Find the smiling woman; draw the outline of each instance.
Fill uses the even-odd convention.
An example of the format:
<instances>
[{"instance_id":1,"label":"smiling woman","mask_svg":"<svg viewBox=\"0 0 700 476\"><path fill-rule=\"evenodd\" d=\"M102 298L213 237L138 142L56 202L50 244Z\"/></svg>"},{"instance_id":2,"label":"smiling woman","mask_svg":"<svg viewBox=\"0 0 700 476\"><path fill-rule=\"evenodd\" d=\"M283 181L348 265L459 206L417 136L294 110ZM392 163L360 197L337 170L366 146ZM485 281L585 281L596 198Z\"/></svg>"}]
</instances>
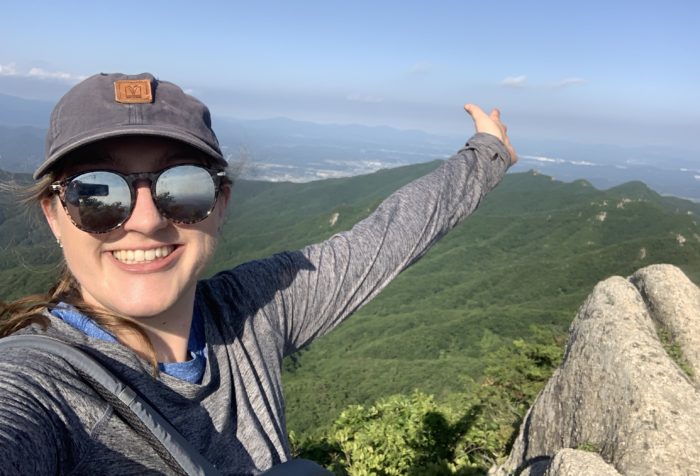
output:
<instances>
[{"instance_id":1,"label":"smiling woman","mask_svg":"<svg viewBox=\"0 0 700 476\"><path fill-rule=\"evenodd\" d=\"M70 177L54 183L57 194L41 199L42 208L55 237L62 243L65 261L80 286L80 294L85 303L121 316L136 317L154 346L159 360L187 361L187 342L192 316L191 307L197 278L203 271L215 248L217 231L222 221L230 190L223 170L201 168L197 153L189 146L180 142L156 137L127 136L103 140L92 145L79 158L65 157L63 175ZM121 341L145 354L148 349L141 349L138 340L125 336ZM112 170L101 170L107 156ZM78 188L71 201L65 197ZM129 172L128 177L119 171Z\"/></svg>"},{"instance_id":2,"label":"smiling woman","mask_svg":"<svg viewBox=\"0 0 700 476\"><path fill-rule=\"evenodd\" d=\"M240 266L205 280L198 280L214 251L232 186L206 107L173 84L145 75L98 74L77 85L55 106L48 134L46 161L34 172L37 183L30 193L41 208L51 230L62 248L66 271L48 294L1 305L0 335L46 335L84 351L137 393L204 458L223 474L258 474L290 459L281 382L281 359L328 332L378 293L390 281L475 208L486 193L496 185L515 158L497 110L488 115L475 106L465 106L479 132L443 166L394 193L368 219L322 243ZM69 361L32 347L14 347L0 356L0 473L137 474L172 471L167 457L138 431L140 427L113 407Z\"/></svg>"}]
</instances>

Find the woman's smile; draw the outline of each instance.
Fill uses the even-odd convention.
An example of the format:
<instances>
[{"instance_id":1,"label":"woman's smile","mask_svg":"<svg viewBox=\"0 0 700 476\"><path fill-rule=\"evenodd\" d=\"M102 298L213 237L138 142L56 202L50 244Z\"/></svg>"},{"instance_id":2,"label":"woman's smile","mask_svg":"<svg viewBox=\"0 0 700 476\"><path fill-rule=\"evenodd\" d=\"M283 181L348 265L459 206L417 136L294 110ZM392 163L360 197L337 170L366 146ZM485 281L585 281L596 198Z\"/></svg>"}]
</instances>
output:
<instances>
[{"instance_id":1,"label":"woman's smile","mask_svg":"<svg viewBox=\"0 0 700 476\"><path fill-rule=\"evenodd\" d=\"M131 264L151 262L165 258L172 253L175 247L171 245L166 246L161 246L156 248L144 249L115 250L111 252L115 259L124 264Z\"/></svg>"}]
</instances>

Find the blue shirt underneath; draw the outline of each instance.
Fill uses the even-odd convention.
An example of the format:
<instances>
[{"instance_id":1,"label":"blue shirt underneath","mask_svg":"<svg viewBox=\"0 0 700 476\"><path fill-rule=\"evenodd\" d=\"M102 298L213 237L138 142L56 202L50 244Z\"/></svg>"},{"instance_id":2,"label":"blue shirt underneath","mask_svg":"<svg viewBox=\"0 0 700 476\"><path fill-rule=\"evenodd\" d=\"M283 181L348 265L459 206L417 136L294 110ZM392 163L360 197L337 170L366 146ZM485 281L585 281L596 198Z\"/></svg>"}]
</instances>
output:
<instances>
[{"instance_id":1,"label":"blue shirt underneath","mask_svg":"<svg viewBox=\"0 0 700 476\"><path fill-rule=\"evenodd\" d=\"M158 364L159 370L164 373L193 384L200 384L204 374L206 363L206 341L204 331L203 321L195 306L193 313L192 324L188 341L188 351L192 359L185 362L167 362ZM61 319L65 322L88 336L110 342L118 343L117 339L110 333L101 327L89 317L81 313L73 307L61 302L57 307L51 310L52 315Z\"/></svg>"}]
</instances>

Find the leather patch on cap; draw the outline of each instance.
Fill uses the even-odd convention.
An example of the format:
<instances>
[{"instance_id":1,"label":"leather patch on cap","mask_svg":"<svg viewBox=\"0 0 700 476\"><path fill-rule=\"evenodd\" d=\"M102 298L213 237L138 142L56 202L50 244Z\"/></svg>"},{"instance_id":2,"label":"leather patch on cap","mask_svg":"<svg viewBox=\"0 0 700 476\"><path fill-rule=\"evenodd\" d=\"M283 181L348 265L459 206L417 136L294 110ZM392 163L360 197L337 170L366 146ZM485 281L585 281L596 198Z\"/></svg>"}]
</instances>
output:
<instances>
[{"instance_id":1,"label":"leather patch on cap","mask_svg":"<svg viewBox=\"0 0 700 476\"><path fill-rule=\"evenodd\" d=\"M151 81L147 79L141 79L139 80L118 80L114 82L115 92L115 101L121 103L129 104L140 103L151 103L153 100L151 85Z\"/></svg>"}]
</instances>

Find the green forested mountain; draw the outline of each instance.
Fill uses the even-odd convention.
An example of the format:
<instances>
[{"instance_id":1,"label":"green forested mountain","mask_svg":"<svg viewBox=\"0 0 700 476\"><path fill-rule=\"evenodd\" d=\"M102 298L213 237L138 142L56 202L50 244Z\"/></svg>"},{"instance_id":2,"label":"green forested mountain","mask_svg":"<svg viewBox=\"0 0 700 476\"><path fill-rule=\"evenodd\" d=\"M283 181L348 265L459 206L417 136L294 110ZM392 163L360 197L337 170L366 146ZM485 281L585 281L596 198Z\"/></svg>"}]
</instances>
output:
<instances>
[{"instance_id":1,"label":"green forested mountain","mask_svg":"<svg viewBox=\"0 0 700 476\"><path fill-rule=\"evenodd\" d=\"M551 348L561 348L568 325L582 301L597 282L613 274L625 276L650 263L672 263L682 268L695 283L700 282L700 204L658 195L640 182L631 182L602 192L583 180L567 184L536 173L510 174L484 201L478 211L441 241L426 256L396 279L382 294L333 332L286 362L285 384L289 428L302 438L323 435L349 404L369 404L394 394L413 395L421 405L431 406L421 395L432 395L438 403L462 405L472 396L495 384L516 395L520 408L537 390L502 382L524 378L522 386L547 379L537 373L543 359L552 365ZM392 190L436 167L438 162L381 171L371 175L301 184L237 181L223 237L209 273L285 249L295 249L349 228L372 211ZM19 213L6 193L0 194L0 296L6 300L47 287L58 253L44 226ZM512 428L499 429L505 442ZM526 342L551 345L536 349ZM535 366L519 367L526 360Z\"/></svg>"}]
</instances>

